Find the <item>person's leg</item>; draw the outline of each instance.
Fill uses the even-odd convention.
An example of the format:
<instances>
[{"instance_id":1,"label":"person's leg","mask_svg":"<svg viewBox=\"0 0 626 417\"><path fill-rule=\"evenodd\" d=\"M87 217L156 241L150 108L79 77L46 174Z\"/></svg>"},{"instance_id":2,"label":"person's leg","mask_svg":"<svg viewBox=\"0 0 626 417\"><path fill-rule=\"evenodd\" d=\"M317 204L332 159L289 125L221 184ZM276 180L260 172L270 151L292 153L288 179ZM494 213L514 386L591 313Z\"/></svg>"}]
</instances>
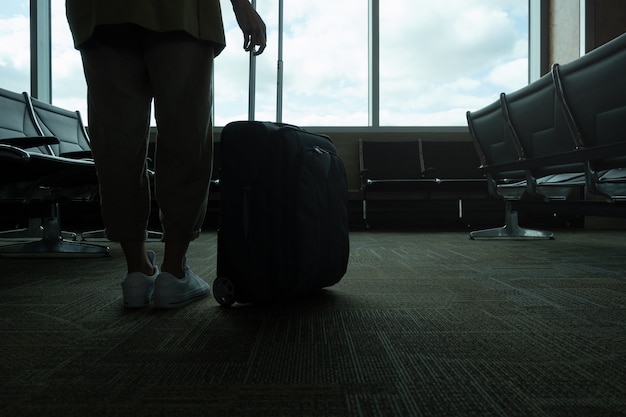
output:
<instances>
[{"instance_id":1,"label":"person's leg","mask_svg":"<svg viewBox=\"0 0 626 417\"><path fill-rule=\"evenodd\" d=\"M156 268L151 262L148 256L144 241L125 241L120 243L126 260L128 273L140 272L141 273L150 276L154 275Z\"/></svg>"},{"instance_id":2,"label":"person's leg","mask_svg":"<svg viewBox=\"0 0 626 417\"><path fill-rule=\"evenodd\" d=\"M92 148L100 184L101 211L108 239L120 242L126 258L128 273L139 272L150 275L154 272L144 244L150 210L150 193L146 167L147 146L152 93L140 43L134 43L136 28L129 26L112 26L99 30L81 51L88 90L88 124Z\"/></svg>"},{"instance_id":3,"label":"person's leg","mask_svg":"<svg viewBox=\"0 0 626 417\"><path fill-rule=\"evenodd\" d=\"M164 234L165 252L161 270L180 278L184 277L185 256L190 241L198 237L205 217L212 165L211 84L213 65L213 48L211 44L199 41L183 33L159 34L150 33L146 54L155 100L155 115L159 132L155 160L155 189Z\"/></svg>"},{"instance_id":4,"label":"person's leg","mask_svg":"<svg viewBox=\"0 0 626 417\"><path fill-rule=\"evenodd\" d=\"M170 273L179 278L184 277L184 269L186 258L185 258L190 242L186 241L176 242L178 241L166 241L165 244L163 261L161 265L161 270Z\"/></svg>"}]
</instances>

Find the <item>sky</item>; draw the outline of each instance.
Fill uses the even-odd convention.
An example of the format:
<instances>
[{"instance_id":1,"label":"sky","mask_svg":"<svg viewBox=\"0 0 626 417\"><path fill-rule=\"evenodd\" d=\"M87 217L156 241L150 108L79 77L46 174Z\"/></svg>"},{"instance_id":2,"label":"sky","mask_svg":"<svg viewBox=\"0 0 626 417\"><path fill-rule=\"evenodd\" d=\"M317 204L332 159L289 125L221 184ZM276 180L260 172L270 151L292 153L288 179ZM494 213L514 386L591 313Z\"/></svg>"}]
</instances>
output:
<instances>
[{"instance_id":1,"label":"sky","mask_svg":"<svg viewBox=\"0 0 626 417\"><path fill-rule=\"evenodd\" d=\"M380 79L380 123L384 126L444 126L465 125L465 111L477 109L497 100L499 93L513 91L528 83L528 0L385 0L381 2ZM364 0L286 0L284 5L283 100L283 121L304 126L368 126L368 2ZM242 49L242 34L236 23L229 0L221 0L228 46L215 62L215 124L219 126L233 120L248 119L248 56ZM0 0L0 73L1 87L17 91L27 91L29 87L29 0ZM64 0L52 0L53 104L73 110L78 109L86 118L86 91L79 53L73 47L65 16ZM276 74L278 54L278 0L256 0L257 8L268 26L268 48L256 60L257 70L255 119L273 121L276 117Z\"/></svg>"}]
</instances>

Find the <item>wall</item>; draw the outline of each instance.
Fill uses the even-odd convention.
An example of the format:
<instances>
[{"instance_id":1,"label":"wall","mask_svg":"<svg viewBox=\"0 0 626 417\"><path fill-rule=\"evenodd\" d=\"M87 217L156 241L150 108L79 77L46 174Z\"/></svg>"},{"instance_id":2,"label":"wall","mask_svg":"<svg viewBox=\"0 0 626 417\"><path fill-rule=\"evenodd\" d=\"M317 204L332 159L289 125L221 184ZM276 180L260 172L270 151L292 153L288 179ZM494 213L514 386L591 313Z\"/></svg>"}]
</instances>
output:
<instances>
[{"instance_id":1,"label":"wall","mask_svg":"<svg viewBox=\"0 0 626 417\"><path fill-rule=\"evenodd\" d=\"M587 52L626 32L626 3L622 0L551 0L549 8L550 12L549 25L549 58L550 64L557 63L563 64L579 57L581 52L581 31L584 31L585 46L584 48ZM581 29L581 3L584 7L584 25Z\"/></svg>"},{"instance_id":2,"label":"wall","mask_svg":"<svg viewBox=\"0 0 626 417\"><path fill-rule=\"evenodd\" d=\"M579 0L552 0L550 3L550 15L549 36L550 40L549 51L549 57L550 65L556 63L563 64L580 57L580 4Z\"/></svg>"}]
</instances>

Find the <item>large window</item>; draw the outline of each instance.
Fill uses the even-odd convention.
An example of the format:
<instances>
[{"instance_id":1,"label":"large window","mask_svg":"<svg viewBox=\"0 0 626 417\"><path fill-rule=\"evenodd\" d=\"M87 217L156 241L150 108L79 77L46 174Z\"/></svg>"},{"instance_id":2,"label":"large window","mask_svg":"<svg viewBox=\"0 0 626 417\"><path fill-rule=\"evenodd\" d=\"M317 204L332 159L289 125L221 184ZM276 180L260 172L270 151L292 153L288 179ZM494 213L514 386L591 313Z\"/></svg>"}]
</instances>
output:
<instances>
[{"instance_id":1,"label":"large window","mask_svg":"<svg viewBox=\"0 0 626 417\"><path fill-rule=\"evenodd\" d=\"M465 111L479 108L497 99L500 92L508 92L526 85L528 81L528 0L383 0L380 5L380 124L409 126L466 125Z\"/></svg>"},{"instance_id":2,"label":"large window","mask_svg":"<svg viewBox=\"0 0 626 417\"><path fill-rule=\"evenodd\" d=\"M282 105L282 118L284 122L307 126L367 126L371 122L381 126L465 126L465 111L482 107L497 98L500 92L510 92L528 83L529 0L344 0L339 2L328 0L284 1ZM249 112L250 57L242 49L243 40L229 0L221 0L228 46L217 59L215 65L215 126L222 126L231 121L247 119ZM86 114L86 91L79 53L74 49L66 20L63 0L51 0L52 60L52 100L54 104ZM0 70L2 87L20 91L29 91L29 0L9 1L0 11ZM256 6L268 27L268 48L256 61L253 115L256 120L275 120L277 116L277 87L279 0L256 0ZM369 32L370 15L377 24L378 31ZM378 5L378 14L368 10L370 3ZM378 33L379 37L369 44L369 33ZM379 56L377 66L370 62L373 56Z\"/></svg>"},{"instance_id":3,"label":"large window","mask_svg":"<svg viewBox=\"0 0 626 417\"><path fill-rule=\"evenodd\" d=\"M0 87L17 92L30 91L30 43L29 45L30 22L29 18L30 12L28 0L13 0L4 2L0 10Z\"/></svg>"}]
</instances>

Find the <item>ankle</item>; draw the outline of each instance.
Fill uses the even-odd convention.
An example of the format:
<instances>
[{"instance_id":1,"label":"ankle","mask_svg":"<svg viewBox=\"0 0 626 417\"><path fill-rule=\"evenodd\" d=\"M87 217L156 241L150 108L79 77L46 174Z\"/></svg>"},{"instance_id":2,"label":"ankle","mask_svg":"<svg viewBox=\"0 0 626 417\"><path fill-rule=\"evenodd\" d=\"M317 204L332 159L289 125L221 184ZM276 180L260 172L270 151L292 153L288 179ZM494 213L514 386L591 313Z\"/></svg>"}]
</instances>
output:
<instances>
[{"instance_id":1,"label":"ankle","mask_svg":"<svg viewBox=\"0 0 626 417\"><path fill-rule=\"evenodd\" d=\"M181 268L170 267L165 264L163 264L161 268L161 272L165 272L170 274L179 279L184 279L185 275L184 270Z\"/></svg>"},{"instance_id":2,"label":"ankle","mask_svg":"<svg viewBox=\"0 0 626 417\"><path fill-rule=\"evenodd\" d=\"M133 268L129 267L127 270L127 273L141 273L148 276L153 276L156 271L156 267L150 264L145 264L147 265L144 265L139 268Z\"/></svg>"},{"instance_id":3,"label":"ankle","mask_svg":"<svg viewBox=\"0 0 626 417\"><path fill-rule=\"evenodd\" d=\"M185 271L184 273L186 258L186 253L190 242L179 242L165 241L164 254L161 271L166 272L180 279L185 279Z\"/></svg>"}]
</instances>

